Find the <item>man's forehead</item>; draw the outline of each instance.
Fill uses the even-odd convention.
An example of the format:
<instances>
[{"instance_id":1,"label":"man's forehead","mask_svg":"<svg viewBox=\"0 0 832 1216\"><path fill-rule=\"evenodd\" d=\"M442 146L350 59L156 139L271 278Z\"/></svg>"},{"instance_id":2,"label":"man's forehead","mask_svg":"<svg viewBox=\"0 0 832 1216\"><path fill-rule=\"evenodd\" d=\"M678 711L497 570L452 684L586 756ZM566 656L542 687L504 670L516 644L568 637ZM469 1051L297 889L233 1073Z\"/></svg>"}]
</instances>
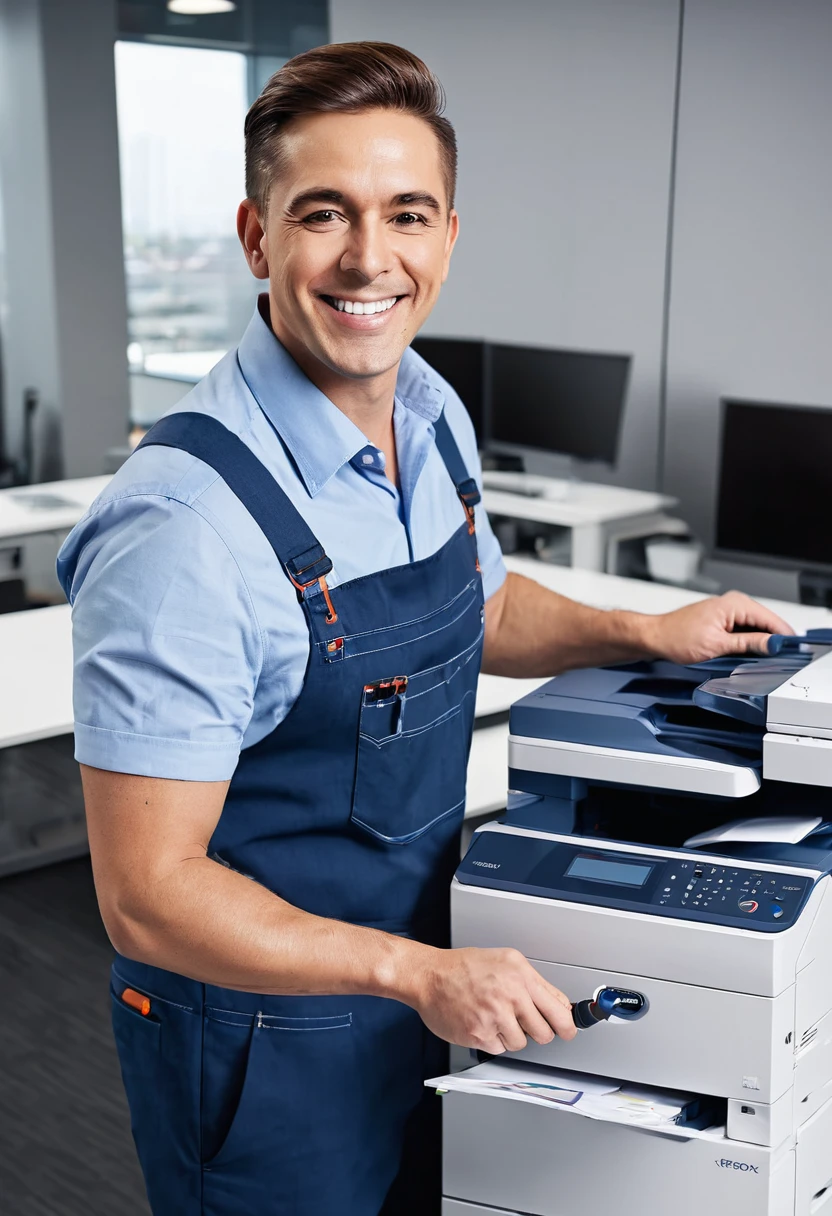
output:
<instances>
[{"instance_id":1,"label":"man's forehead","mask_svg":"<svg viewBox=\"0 0 832 1216\"><path fill-rule=\"evenodd\" d=\"M420 192L438 195L442 184L442 166L438 140L428 124L414 116L393 111L375 110L351 114L320 114L304 116L294 120L284 128L281 139L280 193L286 198L324 184L343 193L383 193L390 197Z\"/></svg>"}]
</instances>

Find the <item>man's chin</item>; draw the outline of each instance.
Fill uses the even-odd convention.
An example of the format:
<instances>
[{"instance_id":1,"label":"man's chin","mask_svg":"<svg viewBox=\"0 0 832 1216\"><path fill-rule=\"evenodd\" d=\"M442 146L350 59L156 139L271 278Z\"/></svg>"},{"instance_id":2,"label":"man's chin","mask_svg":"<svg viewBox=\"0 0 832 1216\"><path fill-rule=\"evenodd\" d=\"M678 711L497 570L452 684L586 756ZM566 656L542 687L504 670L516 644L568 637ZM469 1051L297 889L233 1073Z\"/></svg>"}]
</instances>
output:
<instances>
[{"instance_id":1,"label":"man's chin","mask_svg":"<svg viewBox=\"0 0 832 1216\"><path fill-rule=\"evenodd\" d=\"M323 349L323 360L332 372L350 380L372 379L386 374L397 367L408 344L407 340L403 339L400 343L392 344L387 341L381 349L366 349L371 344L364 344L365 349L354 349L359 343L351 343L345 348L340 343L337 349Z\"/></svg>"}]
</instances>

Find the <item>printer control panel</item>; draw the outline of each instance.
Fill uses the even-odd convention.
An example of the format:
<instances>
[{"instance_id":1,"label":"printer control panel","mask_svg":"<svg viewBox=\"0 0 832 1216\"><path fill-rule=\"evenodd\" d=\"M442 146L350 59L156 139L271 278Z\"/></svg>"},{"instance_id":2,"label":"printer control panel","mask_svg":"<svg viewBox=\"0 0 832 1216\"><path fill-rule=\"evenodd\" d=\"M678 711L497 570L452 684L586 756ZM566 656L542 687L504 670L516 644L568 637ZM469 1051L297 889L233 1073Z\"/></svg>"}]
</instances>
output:
<instances>
[{"instance_id":1,"label":"printer control panel","mask_svg":"<svg viewBox=\"0 0 832 1216\"><path fill-rule=\"evenodd\" d=\"M775 871L743 861L732 864L684 855L669 858L634 845L631 852L605 848L603 843L579 838L568 842L501 832L477 832L456 873L459 882L595 905L775 933L793 924L800 914L816 880L814 876Z\"/></svg>"},{"instance_id":2,"label":"printer control panel","mask_svg":"<svg viewBox=\"0 0 832 1216\"><path fill-rule=\"evenodd\" d=\"M728 913L755 922L792 924L812 881L805 876L769 872L765 870L679 859L665 864L663 873L651 901L660 908L687 909L704 912L706 920L709 913Z\"/></svg>"}]
</instances>

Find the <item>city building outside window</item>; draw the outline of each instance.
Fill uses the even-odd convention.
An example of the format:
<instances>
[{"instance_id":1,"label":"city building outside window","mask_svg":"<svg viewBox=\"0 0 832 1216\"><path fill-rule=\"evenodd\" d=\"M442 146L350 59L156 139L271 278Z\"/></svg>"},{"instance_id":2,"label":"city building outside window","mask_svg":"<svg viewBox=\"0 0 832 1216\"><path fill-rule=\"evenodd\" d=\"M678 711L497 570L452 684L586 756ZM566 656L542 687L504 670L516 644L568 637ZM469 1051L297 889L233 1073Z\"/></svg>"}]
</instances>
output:
<instances>
[{"instance_id":1,"label":"city building outside window","mask_svg":"<svg viewBox=\"0 0 832 1216\"><path fill-rule=\"evenodd\" d=\"M248 104L248 58L239 52L134 42L117 42L115 52L129 337L128 356L132 372L190 382L201 377L240 337L250 317L257 291L235 234L235 211L244 193L243 123ZM157 414L167 408L171 394L150 393L162 409L147 401L147 388L132 395L139 414ZM154 417L134 417L135 424L147 426Z\"/></svg>"}]
</instances>

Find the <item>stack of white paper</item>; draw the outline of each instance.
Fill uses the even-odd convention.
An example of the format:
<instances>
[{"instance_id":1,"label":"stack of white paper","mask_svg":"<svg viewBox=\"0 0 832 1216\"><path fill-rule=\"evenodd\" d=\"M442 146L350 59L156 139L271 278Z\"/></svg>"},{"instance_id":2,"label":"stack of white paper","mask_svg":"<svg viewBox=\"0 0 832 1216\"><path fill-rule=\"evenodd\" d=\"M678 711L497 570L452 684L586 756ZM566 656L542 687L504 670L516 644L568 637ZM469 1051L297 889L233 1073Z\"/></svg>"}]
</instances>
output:
<instances>
[{"instance_id":1,"label":"stack of white paper","mask_svg":"<svg viewBox=\"0 0 832 1216\"><path fill-rule=\"evenodd\" d=\"M464 1071L429 1080L424 1083L441 1093L452 1091L483 1095L540 1105L610 1122L636 1124L687 1138L706 1134L683 1123L677 1123L683 1112L695 1099L695 1095L628 1084L612 1079L524 1064L514 1060L492 1060ZM722 1129L708 1129L709 1136Z\"/></svg>"},{"instance_id":2,"label":"stack of white paper","mask_svg":"<svg viewBox=\"0 0 832 1216\"><path fill-rule=\"evenodd\" d=\"M789 815L780 817L748 818L732 821L713 829L696 835L685 841L684 847L692 849L725 842L781 843L798 844L823 823L821 816Z\"/></svg>"}]
</instances>

